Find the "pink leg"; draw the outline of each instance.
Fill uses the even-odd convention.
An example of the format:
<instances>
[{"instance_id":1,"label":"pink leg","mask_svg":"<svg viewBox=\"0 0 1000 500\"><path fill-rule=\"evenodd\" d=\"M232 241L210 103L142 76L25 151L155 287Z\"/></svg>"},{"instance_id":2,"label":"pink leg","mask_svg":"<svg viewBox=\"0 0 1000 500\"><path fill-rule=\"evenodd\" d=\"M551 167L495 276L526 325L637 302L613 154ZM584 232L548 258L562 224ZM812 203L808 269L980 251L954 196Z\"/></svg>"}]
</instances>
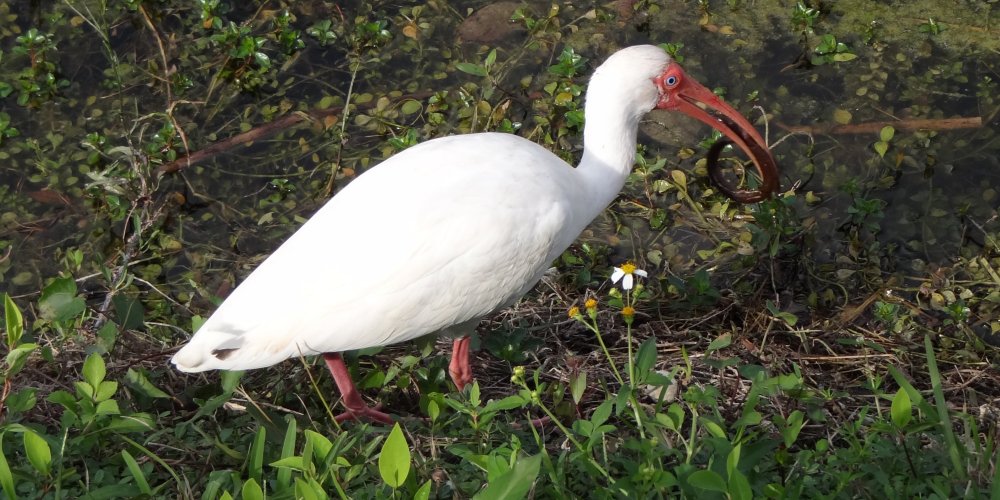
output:
<instances>
[{"instance_id":1,"label":"pink leg","mask_svg":"<svg viewBox=\"0 0 1000 500\"><path fill-rule=\"evenodd\" d=\"M471 339L468 335L455 340L453 344L453 351L451 361L449 367L449 372L452 379L458 390L462 390L468 384L472 382L473 378L469 351Z\"/></svg>"},{"instance_id":2,"label":"pink leg","mask_svg":"<svg viewBox=\"0 0 1000 500\"><path fill-rule=\"evenodd\" d=\"M348 420L356 420L365 417L371 420L389 425L393 422L390 416L366 405L362 399L353 382L341 355L337 353L324 353L323 357L341 394L341 400L347 411L337 416L336 421L341 422Z\"/></svg>"}]
</instances>

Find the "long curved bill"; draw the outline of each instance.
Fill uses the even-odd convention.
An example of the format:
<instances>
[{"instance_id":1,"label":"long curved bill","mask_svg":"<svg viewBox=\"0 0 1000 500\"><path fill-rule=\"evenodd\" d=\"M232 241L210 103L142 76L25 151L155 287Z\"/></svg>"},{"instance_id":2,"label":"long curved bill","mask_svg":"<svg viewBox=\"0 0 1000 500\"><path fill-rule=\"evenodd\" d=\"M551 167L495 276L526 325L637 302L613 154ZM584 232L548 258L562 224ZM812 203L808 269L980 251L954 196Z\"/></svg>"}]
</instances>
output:
<instances>
[{"instance_id":1,"label":"long curved bill","mask_svg":"<svg viewBox=\"0 0 1000 500\"><path fill-rule=\"evenodd\" d=\"M660 90L660 99L656 108L682 112L720 131L728 140L721 140L712 146L707 157L709 176L721 191L732 199L742 203L752 203L766 199L779 189L779 176L776 163L763 138L751 123L707 88L688 76L676 62L670 62L660 76L654 79ZM737 145L753 162L762 180L758 190L745 190L732 187L724 178L718 164L719 153L728 142Z\"/></svg>"}]
</instances>

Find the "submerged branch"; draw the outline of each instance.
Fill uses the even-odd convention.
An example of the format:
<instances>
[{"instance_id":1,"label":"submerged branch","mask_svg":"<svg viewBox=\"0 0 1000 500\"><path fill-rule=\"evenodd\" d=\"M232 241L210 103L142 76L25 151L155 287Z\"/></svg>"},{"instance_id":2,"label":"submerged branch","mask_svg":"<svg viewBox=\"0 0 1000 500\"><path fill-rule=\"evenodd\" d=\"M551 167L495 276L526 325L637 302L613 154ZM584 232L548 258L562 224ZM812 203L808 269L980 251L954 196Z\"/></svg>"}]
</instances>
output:
<instances>
[{"instance_id":1,"label":"submerged branch","mask_svg":"<svg viewBox=\"0 0 1000 500\"><path fill-rule=\"evenodd\" d=\"M853 124L836 125L830 124L798 125L793 126L777 123L782 129L795 133L839 135L843 134L858 134L877 133L886 126L891 126L898 130L956 130L982 127L984 122L981 116L969 117L950 118L940 119L908 119L885 121L868 122Z\"/></svg>"},{"instance_id":2,"label":"submerged branch","mask_svg":"<svg viewBox=\"0 0 1000 500\"><path fill-rule=\"evenodd\" d=\"M299 112L284 116L276 120L256 127L247 131L214 143L157 168L156 172L158 176L174 173L193 165L203 162L217 155L230 150L238 146L248 144L258 140L262 140L303 122L322 122L324 118L338 114L343 110L342 106L325 109L314 109L307 112ZM408 94L399 97L400 101L415 99L424 99L434 94L426 91ZM368 106L374 106L377 101L373 100Z\"/></svg>"}]
</instances>

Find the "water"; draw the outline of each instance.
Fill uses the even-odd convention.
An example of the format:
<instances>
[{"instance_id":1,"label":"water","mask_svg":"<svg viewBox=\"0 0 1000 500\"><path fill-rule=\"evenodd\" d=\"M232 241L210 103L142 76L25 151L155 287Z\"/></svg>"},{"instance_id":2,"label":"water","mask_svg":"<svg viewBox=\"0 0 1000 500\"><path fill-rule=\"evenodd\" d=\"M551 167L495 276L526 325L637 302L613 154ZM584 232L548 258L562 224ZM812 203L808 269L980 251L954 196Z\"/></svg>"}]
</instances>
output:
<instances>
[{"instance_id":1,"label":"water","mask_svg":"<svg viewBox=\"0 0 1000 500\"><path fill-rule=\"evenodd\" d=\"M454 42L466 10L483 8L484 2L426 5L422 10L385 3L330 6L306 2L295 5L293 27L302 31L322 20L384 22L392 38L358 44L362 63L355 74L345 39L324 47L303 33L306 49L285 56L271 36L263 46L275 66L256 88L244 92L217 72L227 63L224 41L209 42L224 29L205 30L196 10L168 4L149 14L166 52L172 88L166 95L159 45L139 13L122 10L102 15L55 5L23 11L23 2L0 2L0 13L16 14L1 38L0 81L15 84L31 60L14 52L16 35L35 25L54 36L52 57L68 84L30 109L16 104L17 90L0 103L22 134L0 142L0 264L0 290L32 296L55 274L70 273L98 293L108 285L95 273L118 266L137 224L144 226L137 248L129 257L129 270L149 284L132 289L156 299L153 287L172 298L152 308L166 321L186 306L200 310L244 275L340 186L400 148L386 143L390 137L424 139L455 133L502 128L504 118L531 140L551 143L568 160L579 158L579 132L558 129L564 108L553 105L542 87L563 45L590 59L582 73L587 75L613 47L638 43L680 42L686 70L707 85L725 90L726 99L753 118L764 112L790 206L807 237L794 240L804 258L843 278L848 288L894 272L915 277L978 255L997 255L1000 139L997 134L998 82L997 2L967 2L942 7L933 2L882 3L840 2L814 20L812 30L795 22L795 2L714 2L704 11L694 2L644 3L628 22L601 2L567 4L546 22L547 4L532 4L528 12L536 23L486 47ZM584 236L587 241L611 244L622 257L634 256L652 268L651 250L684 256L668 262L682 276L712 262L696 255L740 234L731 227L735 211L710 228L673 192L649 197L645 186L678 168L689 172L694 197L711 188L694 174L708 130L690 120L654 115L643 126L646 156L667 158L665 170L629 184L623 199ZM193 151L298 110L342 105L349 93L361 107L347 120L297 126L219 155L178 175L155 179L150 169L168 160L167 148L183 155L185 139ZM879 133L827 134L818 130L833 125L982 116L984 125L976 129L896 130L882 158L874 149ZM247 9L221 14L261 36L274 30L275 11ZM834 35L856 59L811 61L822 35ZM489 80L455 70L455 60L481 64L492 46L499 54ZM649 210L632 210L630 199L674 207L663 227L651 227ZM84 16L106 27L118 61L117 70ZM419 111L409 114L393 104L399 94L421 93ZM167 109L185 134L172 136L157 150L155 134L171 122ZM88 159L94 148L80 146L90 132L106 137L101 156ZM786 136L789 127L815 127L814 134ZM434 104L425 96L432 91L448 96ZM375 112L367 103L394 96ZM678 159L678 148L694 148L694 155ZM78 266L68 256L76 248L84 257ZM143 153L130 164L127 149ZM943 32L931 33L930 17Z\"/></svg>"}]
</instances>

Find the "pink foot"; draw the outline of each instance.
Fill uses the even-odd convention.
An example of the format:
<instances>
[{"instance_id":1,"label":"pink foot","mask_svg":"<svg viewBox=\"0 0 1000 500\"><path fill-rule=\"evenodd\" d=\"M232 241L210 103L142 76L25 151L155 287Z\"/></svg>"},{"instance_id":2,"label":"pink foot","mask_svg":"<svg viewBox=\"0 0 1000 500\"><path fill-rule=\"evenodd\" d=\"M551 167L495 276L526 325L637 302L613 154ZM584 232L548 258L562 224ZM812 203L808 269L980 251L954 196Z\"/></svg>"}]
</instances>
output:
<instances>
[{"instance_id":1,"label":"pink foot","mask_svg":"<svg viewBox=\"0 0 1000 500\"><path fill-rule=\"evenodd\" d=\"M341 400L347 411L335 417L337 422L343 422L349 420L359 420L363 418L389 425L394 421L389 415L370 407L364 403L352 380L342 357L339 353L324 353L323 357L341 394Z\"/></svg>"}]
</instances>

